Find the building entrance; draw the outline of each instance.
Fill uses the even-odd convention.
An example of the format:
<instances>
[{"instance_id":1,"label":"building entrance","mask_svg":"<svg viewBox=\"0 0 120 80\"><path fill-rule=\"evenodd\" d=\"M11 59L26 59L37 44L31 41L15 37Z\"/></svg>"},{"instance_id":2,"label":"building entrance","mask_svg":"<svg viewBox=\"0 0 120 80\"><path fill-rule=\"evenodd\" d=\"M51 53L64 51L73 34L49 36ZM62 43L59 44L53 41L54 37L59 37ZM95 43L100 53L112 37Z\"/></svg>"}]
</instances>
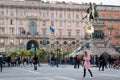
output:
<instances>
[{"instance_id":1,"label":"building entrance","mask_svg":"<svg viewBox=\"0 0 120 80\"><path fill-rule=\"evenodd\" d=\"M31 41L28 41L27 46L27 50L36 50L34 49L39 48L37 41L33 40L29 40Z\"/></svg>"}]
</instances>

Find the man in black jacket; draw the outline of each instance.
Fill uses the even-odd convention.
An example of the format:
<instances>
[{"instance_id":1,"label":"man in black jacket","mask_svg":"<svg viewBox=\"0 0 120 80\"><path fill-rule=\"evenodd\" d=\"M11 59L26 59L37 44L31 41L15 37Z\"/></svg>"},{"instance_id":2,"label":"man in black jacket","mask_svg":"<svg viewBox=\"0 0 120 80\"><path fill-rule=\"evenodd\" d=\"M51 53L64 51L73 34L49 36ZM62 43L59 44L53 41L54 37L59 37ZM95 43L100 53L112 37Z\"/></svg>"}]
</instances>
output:
<instances>
[{"instance_id":1,"label":"man in black jacket","mask_svg":"<svg viewBox=\"0 0 120 80\"><path fill-rule=\"evenodd\" d=\"M0 67L1 69L0 69L2 73L2 69L3 58L1 54L0 57Z\"/></svg>"},{"instance_id":2,"label":"man in black jacket","mask_svg":"<svg viewBox=\"0 0 120 80\"><path fill-rule=\"evenodd\" d=\"M37 66L38 58L36 54L35 55L33 58L34 70L37 70Z\"/></svg>"},{"instance_id":3,"label":"man in black jacket","mask_svg":"<svg viewBox=\"0 0 120 80\"><path fill-rule=\"evenodd\" d=\"M105 57L103 55L102 53L101 56L99 58L99 72L102 66L102 71L104 71L104 68L106 64Z\"/></svg>"}]
</instances>

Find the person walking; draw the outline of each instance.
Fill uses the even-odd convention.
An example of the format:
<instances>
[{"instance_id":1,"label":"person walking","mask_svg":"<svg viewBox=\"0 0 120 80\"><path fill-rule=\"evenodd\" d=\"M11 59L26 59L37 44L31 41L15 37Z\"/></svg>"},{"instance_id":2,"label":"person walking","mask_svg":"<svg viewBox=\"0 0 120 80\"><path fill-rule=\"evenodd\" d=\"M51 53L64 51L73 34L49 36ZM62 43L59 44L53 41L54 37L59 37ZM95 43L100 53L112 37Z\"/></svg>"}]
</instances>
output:
<instances>
[{"instance_id":1,"label":"person walking","mask_svg":"<svg viewBox=\"0 0 120 80\"><path fill-rule=\"evenodd\" d=\"M77 62L77 56L78 56L77 54L74 58L74 68L76 68L77 64L78 60Z\"/></svg>"},{"instance_id":2,"label":"person walking","mask_svg":"<svg viewBox=\"0 0 120 80\"><path fill-rule=\"evenodd\" d=\"M97 68L99 65L99 60L98 55L95 55L95 64Z\"/></svg>"},{"instance_id":3,"label":"person walking","mask_svg":"<svg viewBox=\"0 0 120 80\"><path fill-rule=\"evenodd\" d=\"M75 60L74 67L75 68L79 68L80 64L81 57L78 55L76 55L74 59Z\"/></svg>"},{"instance_id":4,"label":"person walking","mask_svg":"<svg viewBox=\"0 0 120 80\"><path fill-rule=\"evenodd\" d=\"M51 58L51 66L52 68L55 64L55 59L54 54Z\"/></svg>"},{"instance_id":5,"label":"person walking","mask_svg":"<svg viewBox=\"0 0 120 80\"><path fill-rule=\"evenodd\" d=\"M37 66L38 58L36 54L35 55L33 58L34 70L37 70Z\"/></svg>"},{"instance_id":6,"label":"person walking","mask_svg":"<svg viewBox=\"0 0 120 80\"><path fill-rule=\"evenodd\" d=\"M102 71L104 71L104 68L106 64L105 59L103 55L102 53L99 58L99 70L100 72L102 66Z\"/></svg>"},{"instance_id":7,"label":"person walking","mask_svg":"<svg viewBox=\"0 0 120 80\"><path fill-rule=\"evenodd\" d=\"M85 78L86 74L86 70L88 70L91 76L92 79L93 75L90 68L90 50L85 50L85 53L83 58L84 62L83 66L84 70L83 78Z\"/></svg>"},{"instance_id":8,"label":"person walking","mask_svg":"<svg viewBox=\"0 0 120 80\"><path fill-rule=\"evenodd\" d=\"M2 69L3 57L4 56L0 55L0 70L2 73Z\"/></svg>"}]
</instances>

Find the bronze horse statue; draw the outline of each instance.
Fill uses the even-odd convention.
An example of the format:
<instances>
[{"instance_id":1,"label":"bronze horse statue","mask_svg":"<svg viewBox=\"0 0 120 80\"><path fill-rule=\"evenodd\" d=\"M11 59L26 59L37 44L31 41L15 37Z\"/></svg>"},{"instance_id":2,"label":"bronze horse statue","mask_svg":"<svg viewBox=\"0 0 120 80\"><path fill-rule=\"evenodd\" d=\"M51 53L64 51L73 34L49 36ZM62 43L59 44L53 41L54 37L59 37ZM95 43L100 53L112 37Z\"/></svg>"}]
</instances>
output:
<instances>
[{"instance_id":1,"label":"bronze horse statue","mask_svg":"<svg viewBox=\"0 0 120 80\"><path fill-rule=\"evenodd\" d=\"M93 3L89 3L89 7L86 11L87 15L86 16L82 18L82 20L86 18L90 21L88 22L93 22L97 20L98 18L98 13L96 7L97 9L97 5L95 3L91 4Z\"/></svg>"}]
</instances>

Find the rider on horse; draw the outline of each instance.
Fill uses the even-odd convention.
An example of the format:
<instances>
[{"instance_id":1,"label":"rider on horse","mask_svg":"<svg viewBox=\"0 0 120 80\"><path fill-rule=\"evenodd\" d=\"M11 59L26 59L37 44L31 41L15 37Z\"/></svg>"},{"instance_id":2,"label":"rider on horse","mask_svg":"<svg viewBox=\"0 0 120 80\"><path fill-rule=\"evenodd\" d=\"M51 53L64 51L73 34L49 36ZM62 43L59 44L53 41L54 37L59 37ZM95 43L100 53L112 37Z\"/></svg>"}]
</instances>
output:
<instances>
[{"instance_id":1,"label":"rider on horse","mask_svg":"<svg viewBox=\"0 0 120 80\"><path fill-rule=\"evenodd\" d=\"M81 19L87 18L89 21L93 20L93 23L95 21L98 16L98 13L96 9L97 7L95 3L91 4L93 3L89 3L90 6L89 7L86 11L87 15Z\"/></svg>"}]
</instances>

